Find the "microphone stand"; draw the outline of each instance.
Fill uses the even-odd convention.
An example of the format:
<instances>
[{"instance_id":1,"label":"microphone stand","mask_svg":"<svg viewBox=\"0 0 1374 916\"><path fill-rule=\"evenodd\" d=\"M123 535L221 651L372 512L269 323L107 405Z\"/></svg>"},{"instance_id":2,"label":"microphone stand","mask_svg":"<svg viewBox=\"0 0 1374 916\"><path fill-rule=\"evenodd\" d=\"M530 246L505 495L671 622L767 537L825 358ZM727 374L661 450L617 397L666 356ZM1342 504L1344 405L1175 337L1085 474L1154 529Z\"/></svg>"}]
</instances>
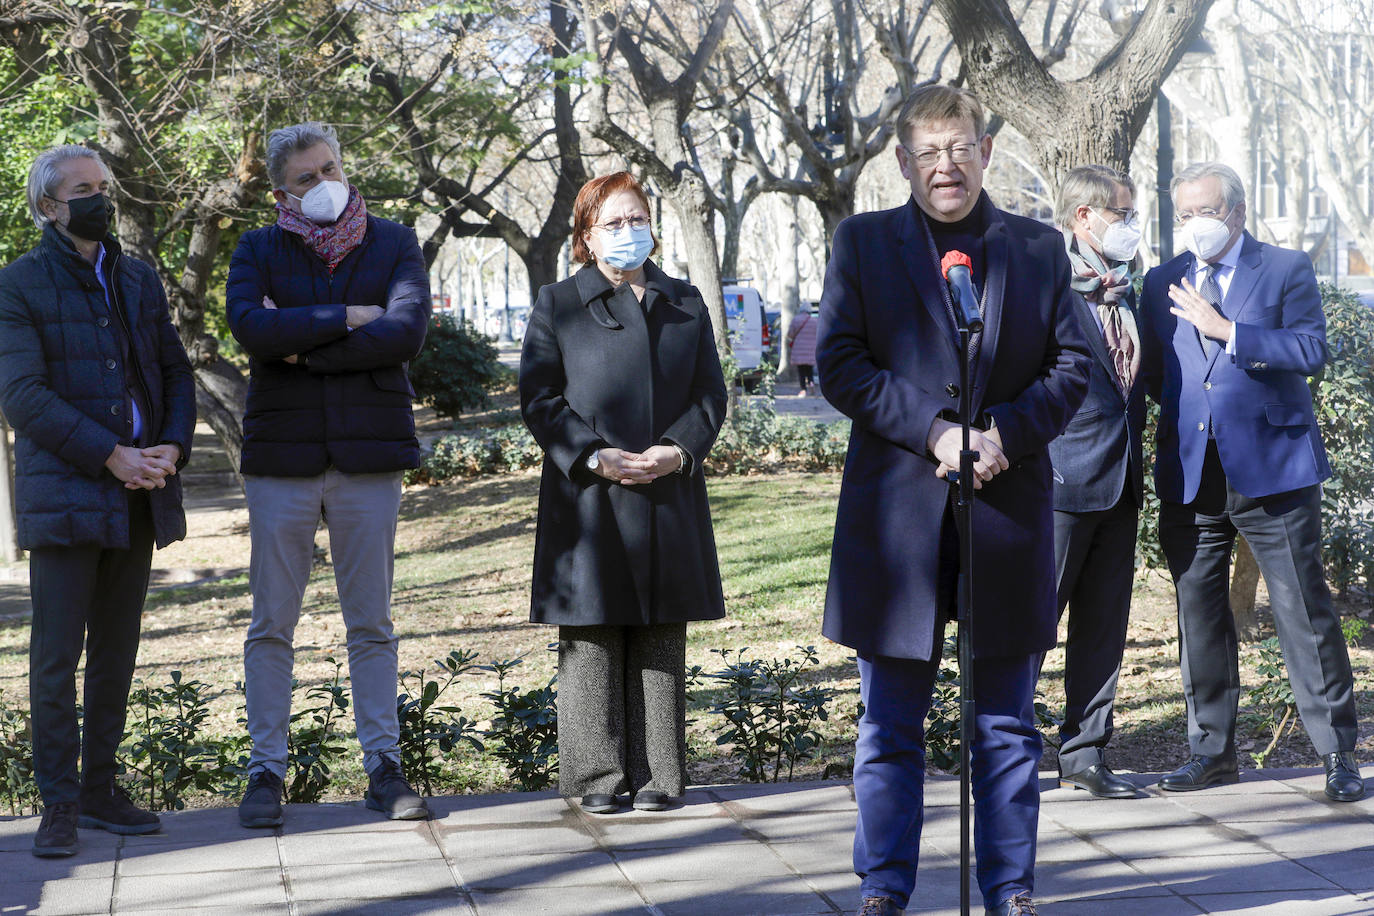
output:
<instances>
[{"instance_id":1,"label":"microphone stand","mask_svg":"<svg viewBox=\"0 0 1374 916\"><path fill-rule=\"evenodd\" d=\"M957 637L960 680L960 858L961 916L970 916L971 812L970 806L971 790L970 751L974 733L974 696L970 682L973 674L972 635L973 581L973 534L972 511L975 495L973 466L980 454L970 448L971 413L970 370L970 345L972 334L981 328L982 321L965 321L957 308L956 315L960 316L959 338L961 347L959 411L962 439L957 478L957 494L955 520L960 546L960 570L958 580L958 624Z\"/></svg>"}]
</instances>

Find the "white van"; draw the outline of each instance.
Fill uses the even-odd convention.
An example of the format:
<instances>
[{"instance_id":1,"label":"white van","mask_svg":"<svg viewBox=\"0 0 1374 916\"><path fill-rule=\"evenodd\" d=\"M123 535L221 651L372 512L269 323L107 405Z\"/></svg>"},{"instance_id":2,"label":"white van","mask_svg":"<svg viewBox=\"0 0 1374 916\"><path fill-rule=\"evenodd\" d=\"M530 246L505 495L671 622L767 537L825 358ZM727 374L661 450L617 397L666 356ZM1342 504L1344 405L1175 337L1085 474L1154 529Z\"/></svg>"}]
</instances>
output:
<instances>
[{"instance_id":1,"label":"white van","mask_svg":"<svg viewBox=\"0 0 1374 916\"><path fill-rule=\"evenodd\" d=\"M766 339L768 332L764 303L758 290L748 286L728 284L722 288L726 316L732 351L742 381L748 388L756 384L768 367L765 362Z\"/></svg>"}]
</instances>

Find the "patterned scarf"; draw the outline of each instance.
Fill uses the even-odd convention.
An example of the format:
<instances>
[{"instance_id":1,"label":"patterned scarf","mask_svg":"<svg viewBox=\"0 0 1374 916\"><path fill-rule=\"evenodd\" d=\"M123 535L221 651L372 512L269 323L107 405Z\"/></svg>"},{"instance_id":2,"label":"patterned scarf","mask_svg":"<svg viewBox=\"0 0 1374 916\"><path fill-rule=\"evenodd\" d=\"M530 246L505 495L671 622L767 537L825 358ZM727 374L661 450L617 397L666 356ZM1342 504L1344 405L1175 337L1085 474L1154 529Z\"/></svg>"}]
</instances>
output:
<instances>
[{"instance_id":1,"label":"patterned scarf","mask_svg":"<svg viewBox=\"0 0 1374 916\"><path fill-rule=\"evenodd\" d=\"M1118 384L1124 396L1128 395L1139 373L1142 358L1138 345L1138 331L1133 311L1123 301L1131 289L1132 279L1128 265L1121 262L1110 268L1097 252L1085 246L1081 250L1073 234L1066 234L1066 248L1072 267L1071 285L1097 312L1103 328L1104 340L1111 358Z\"/></svg>"},{"instance_id":2,"label":"patterned scarf","mask_svg":"<svg viewBox=\"0 0 1374 916\"><path fill-rule=\"evenodd\" d=\"M279 203L276 204L277 223L283 230L295 233L303 238L308 246L322 259L331 275L342 260L363 241L367 226L367 214L365 202L356 188L350 184L348 203L336 222L322 226Z\"/></svg>"}]
</instances>

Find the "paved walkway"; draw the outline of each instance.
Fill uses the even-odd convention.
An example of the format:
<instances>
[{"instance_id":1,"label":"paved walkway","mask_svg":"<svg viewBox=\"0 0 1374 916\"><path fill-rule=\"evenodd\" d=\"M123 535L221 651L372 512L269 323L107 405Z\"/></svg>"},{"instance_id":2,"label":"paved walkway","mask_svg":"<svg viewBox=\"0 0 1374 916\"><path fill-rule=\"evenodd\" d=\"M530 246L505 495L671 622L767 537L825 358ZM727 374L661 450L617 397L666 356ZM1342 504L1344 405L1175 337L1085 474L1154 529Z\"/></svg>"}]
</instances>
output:
<instances>
[{"instance_id":1,"label":"paved walkway","mask_svg":"<svg viewBox=\"0 0 1374 916\"><path fill-rule=\"evenodd\" d=\"M232 807L163 814L163 833L122 839L99 831L81 830L82 851L70 860L35 860L28 851L37 818L0 818L0 914L343 914L357 916L417 914L610 916L617 913L662 916L795 916L854 912L858 882L849 869L855 808L849 783L830 782L765 786L711 786L694 789L677 810L594 816L548 793L439 798L430 822L385 822L359 804L290 806L284 828L271 832L240 829ZM1246 772L1241 784L1188 795L1162 796L1151 787L1135 800L1108 801L1061 789L1043 776L1037 895L1044 916L1168 916L1205 913L1297 915L1374 914L1374 798L1343 806L1323 799L1320 770ZM958 913L958 782L944 777L929 781L919 886L908 912L929 916ZM1158 776L1140 775L1137 784L1150 787Z\"/></svg>"}]
</instances>

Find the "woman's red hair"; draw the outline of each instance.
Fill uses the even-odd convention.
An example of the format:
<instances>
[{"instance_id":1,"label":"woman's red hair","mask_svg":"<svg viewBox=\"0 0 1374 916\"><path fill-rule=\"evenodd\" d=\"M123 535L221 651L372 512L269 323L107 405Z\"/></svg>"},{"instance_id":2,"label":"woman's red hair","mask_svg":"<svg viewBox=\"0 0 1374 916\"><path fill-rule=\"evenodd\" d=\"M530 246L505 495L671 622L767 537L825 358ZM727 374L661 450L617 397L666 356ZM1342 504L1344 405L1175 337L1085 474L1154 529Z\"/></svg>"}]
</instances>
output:
<instances>
[{"instance_id":1,"label":"woman's red hair","mask_svg":"<svg viewBox=\"0 0 1374 916\"><path fill-rule=\"evenodd\" d=\"M595 257L586 243L586 237L594 227L606 200L623 191L630 191L639 198L647 214L651 212L649 200L641 184L628 171L618 171L611 174L591 179L580 189L574 205L572 259L587 265L595 264ZM659 251L659 243L651 228L654 244L651 255Z\"/></svg>"}]
</instances>

